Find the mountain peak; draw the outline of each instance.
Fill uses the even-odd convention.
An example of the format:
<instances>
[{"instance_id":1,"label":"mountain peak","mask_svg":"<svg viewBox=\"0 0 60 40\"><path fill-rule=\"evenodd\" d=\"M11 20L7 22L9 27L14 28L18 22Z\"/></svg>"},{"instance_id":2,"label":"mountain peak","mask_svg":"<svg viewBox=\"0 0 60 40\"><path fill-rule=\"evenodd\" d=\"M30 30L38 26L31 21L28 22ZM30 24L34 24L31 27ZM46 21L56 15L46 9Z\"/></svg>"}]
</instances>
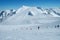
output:
<instances>
[{"instance_id":1,"label":"mountain peak","mask_svg":"<svg viewBox=\"0 0 60 40\"><path fill-rule=\"evenodd\" d=\"M21 7L28 8L30 7L28 6L22 5L24 6Z\"/></svg>"}]
</instances>

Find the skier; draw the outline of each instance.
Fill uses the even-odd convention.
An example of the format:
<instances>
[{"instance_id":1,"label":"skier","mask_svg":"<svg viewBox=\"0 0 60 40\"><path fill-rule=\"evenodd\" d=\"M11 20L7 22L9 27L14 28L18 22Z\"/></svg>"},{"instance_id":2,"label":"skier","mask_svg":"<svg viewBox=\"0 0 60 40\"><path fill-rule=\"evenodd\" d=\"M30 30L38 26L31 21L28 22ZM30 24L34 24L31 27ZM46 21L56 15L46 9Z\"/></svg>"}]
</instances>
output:
<instances>
[{"instance_id":1,"label":"skier","mask_svg":"<svg viewBox=\"0 0 60 40\"><path fill-rule=\"evenodd\" d=\"M39 25L38 27L38 31L40 29Z\"/></svg>"},{"instance_id":2,"label":"skier","mask_svg":"<svg viewBox=\"0 0 60 40\"><path fill-rule=\"evenodd\" d=\"M55 28L59 28L60 26L58 25L56 25Z\"/></svg>"},{"instance_id":3,"label":"skier","mask_svg":"<svg viewBox=\"0 0 60 40\"><path fill-rule=\"evenodd\" d=\"M56 26L59 28L59 25Z\"/></svg>"}]
</instances>

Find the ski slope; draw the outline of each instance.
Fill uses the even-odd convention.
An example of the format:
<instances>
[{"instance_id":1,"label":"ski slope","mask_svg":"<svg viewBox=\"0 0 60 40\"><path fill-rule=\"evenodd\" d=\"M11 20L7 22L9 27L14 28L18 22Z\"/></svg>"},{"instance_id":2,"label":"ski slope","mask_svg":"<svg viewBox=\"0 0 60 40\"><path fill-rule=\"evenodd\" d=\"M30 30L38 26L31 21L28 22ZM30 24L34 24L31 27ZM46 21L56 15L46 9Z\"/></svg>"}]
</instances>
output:
<instances>
[{"instance_id":1,"label":"ski slope","mask_svg":"<svg viewBox=\"0 0 60 40\"><path fill-rule=\"evenodd\" d=\"M60 28L53 28L55 27L51 28L40 28L38 31L37 26L39 25L0 25L0 40L60 40Z\"/></svg>"},{"instance_id":2,"label":"ski slope","mask_svg":"<svg viewBox=\"0 0 60 40\"><path fill-rule=\"evenodd\" d=\"M39 9L35 7L32 7L24 6L20 8L16 11L16 14L12 16L0 23L0 40L60 40L60 27L55 27L58 25L60 25L60 16L55 13L57 10L58 9L54 10L56 9L51 10L49 9L50 10L43 9ZM6 10L6 11L10 13L9 10ZM54 13L54 11L55 11L55 12ZM57 11L57 13L58 13L58 12ZM30 14L29 15L29 13L30 13ZM31 17L31 15L32 15L32 16ZM39 27L39 28L38 29L38 27Z\"/></svg>"}]
</instances>

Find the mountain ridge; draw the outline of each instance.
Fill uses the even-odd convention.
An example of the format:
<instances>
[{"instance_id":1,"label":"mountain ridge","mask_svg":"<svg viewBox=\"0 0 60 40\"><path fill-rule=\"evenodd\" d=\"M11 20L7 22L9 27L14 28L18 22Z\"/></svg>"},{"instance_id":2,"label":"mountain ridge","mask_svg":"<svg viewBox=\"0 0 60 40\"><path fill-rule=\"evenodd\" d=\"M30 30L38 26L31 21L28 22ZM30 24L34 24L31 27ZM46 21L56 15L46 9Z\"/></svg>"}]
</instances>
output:
<instances>
[{"instance_id":1,"label":"mountain ridge","mask_svg":"<svg viewBox=\"0 0 60 40\"><path fill-rule=\"evenodd\" d=\"M0 24L14 24L12 25L18 24L16 25L21 24L37 24L44 23L42 24L47 23L49 23L54 22L58 20L59 19L55 17L60 17L58 14L57 16L57 13L52 10L54 9L40 9L42 8L38 9L37 7L33 7L23 6L22 7L16 10L16 14L10 17ZM10 21L11 21L11 22L10 23Z\"/></svg>"}]
</instances>

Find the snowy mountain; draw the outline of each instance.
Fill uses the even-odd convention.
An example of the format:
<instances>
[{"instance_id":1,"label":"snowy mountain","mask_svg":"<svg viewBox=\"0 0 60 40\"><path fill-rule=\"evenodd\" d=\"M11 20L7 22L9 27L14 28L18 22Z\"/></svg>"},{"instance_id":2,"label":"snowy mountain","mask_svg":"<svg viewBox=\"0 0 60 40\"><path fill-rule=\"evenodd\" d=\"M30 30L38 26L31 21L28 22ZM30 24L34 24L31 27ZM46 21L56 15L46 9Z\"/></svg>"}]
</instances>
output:
<instances>
[{"instance_id":1,"label":"snowy mountain","mask_svg":"<svg viewBox=\"0 0 60 40\"><path fill-rule=\"evenodd\" d=\"M20 8L19 8L16 13L22 14L25 15L23 14L27 15L30 11L31 14L35 16L35 15L40 16L46 16L44 15L49 16L52 17L50 16L56 17L60 17L60 9L55 8L53 9L54 8L50 9L52 8L46 9L38 7L32 7L24 6Z\"/></svg>"},{"instance_id":2,"label":"snowy mountain","mask_svg":"<svg viewBox=\"0 0 60 40\"><path fill-rule=\"evenodd\" d=\"M10 10L5 10L5 11L7 15L8 17L8 15L11 16L16 13L13 12L17 11L12 9Z\"/></svg>"},{"instance_id":3,"label":"snowy mountain","mask_svg":"<svg viewBox=\"0 0 60 40\"><path fill-rule=\"evenodd\" d=\"M21 7L18 9L17 8L16 14L12 16L0 24L4 24L11 25L9 24L14 25L27 24L43 24L57 22L55 21L59 20L60 16L58 15L59 13L52 9L51 8L47 9L34 7L23 6ZM10 14L11 14L11 13L10 12ZM58 18L57 19L57 17L58 17Z\"/></svg>"},{"instance_id":4,"label":"snowy mountain","mask_svg":"<svg viewBox=\"0 0 60 40\"><path fill-rule=\"evenodd\" d=\"M22 14L25 15L23 14L28 15L29 11L32 15L36 16L37 14L37 16L40 15L38 16L43 15L41 14L47 12L45 11L41 11L43 10L36 8L38 7L33 7L23 6L23 7L18 9L16 12L17 13L21 14L20 15ZM17 15L18 15L19 14L17 14Z\"/></svg>"},{"instance_id":5,"label":"snowy mountain","mask_svg":"<svg viewBox=\"0 0 60 40\"><path fill-rule=\"evenodd\" d=\"M0 40L60 40L60 9L59 8L57 9L56 8L49 8L50 9L40 8L40 7L28 7L28 6L23 6L21 7L15 11L15 10L5 10L5 11L2 11L0 12L0 17L2 17L2 18L7 18L7 19L5 19L0 23ZM3 13L3 16L2 16ZM3 17L3 16L5 16ZM5 17L6 16L6 17Z\"/></svg>"}]
</instances>

